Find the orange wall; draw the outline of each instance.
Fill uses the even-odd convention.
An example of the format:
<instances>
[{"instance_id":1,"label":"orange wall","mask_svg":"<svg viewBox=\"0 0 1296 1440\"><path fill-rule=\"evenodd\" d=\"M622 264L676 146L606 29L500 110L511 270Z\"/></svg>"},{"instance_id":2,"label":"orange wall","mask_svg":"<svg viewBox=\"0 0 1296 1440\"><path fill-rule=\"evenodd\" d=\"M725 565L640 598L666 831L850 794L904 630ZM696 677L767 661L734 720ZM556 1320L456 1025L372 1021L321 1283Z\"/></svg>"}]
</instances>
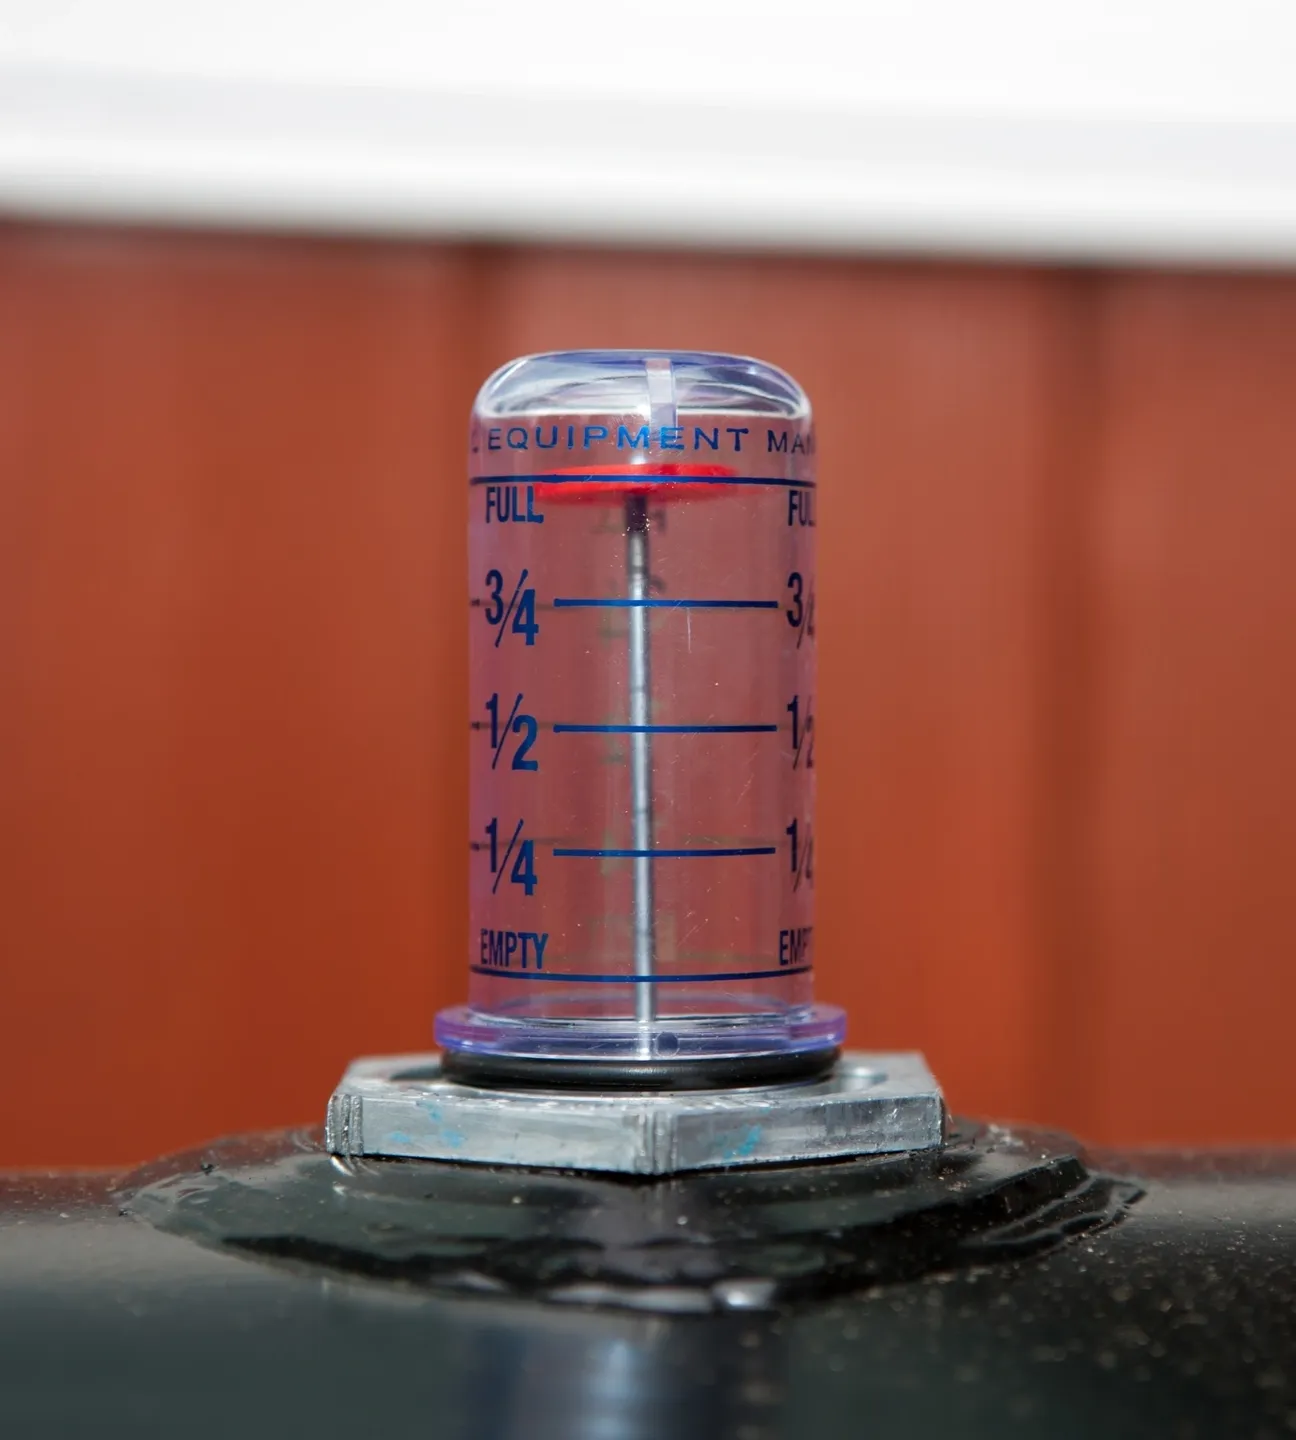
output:
<instances>
[{"instance_id":1,"label":"orange wall","mask_svg":"<svg viewBox=\"0 0 1296 1440\"><path fill-rule=\"evenodd\" d=\"M0 1011L9 1091L0 1164L124 1162L232 1129L315 1119L349 1055L427 1046L433 1009L458 995L465 934L464 540L462 426L478 380L513 353L588 344L699 347L754 352L794 371L817 403L821 442L819 992L852 1007L855 1044L924 1047L959 1109L1054 1122L1112 1141L1296 1138L1296 978L1296 279L154 235L13 227L0 233ZM853 426L868 436L863 462L846 457Z\"/></svg>"}]
</instances>

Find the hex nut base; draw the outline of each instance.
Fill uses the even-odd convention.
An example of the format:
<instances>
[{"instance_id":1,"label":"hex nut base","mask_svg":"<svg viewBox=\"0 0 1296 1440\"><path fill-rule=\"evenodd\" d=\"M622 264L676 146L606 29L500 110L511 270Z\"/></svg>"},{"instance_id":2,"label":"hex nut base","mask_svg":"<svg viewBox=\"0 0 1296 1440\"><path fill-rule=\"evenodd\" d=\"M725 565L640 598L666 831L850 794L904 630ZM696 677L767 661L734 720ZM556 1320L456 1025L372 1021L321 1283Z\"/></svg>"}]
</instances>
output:
<instances>
[{"instance_id":1,"label":"hex nut base","mask_svg":"<svg viewBox=\"0 0 1296 1440\"><path fill-rule=\"evenodd\" d=\"M329 1102L325 1145L333 1154L435 1159L498 1165L658 1175L738 1165L769 1165L938 1148L943 1142L945 1113L941 1089L920 1054L846 1052L830 1074L818 1082L744 1089L656 1093L503 1090L479 1088L443 1078L437 1053L360 1059L352 1063Z\"/></svg>"}]
</instances>

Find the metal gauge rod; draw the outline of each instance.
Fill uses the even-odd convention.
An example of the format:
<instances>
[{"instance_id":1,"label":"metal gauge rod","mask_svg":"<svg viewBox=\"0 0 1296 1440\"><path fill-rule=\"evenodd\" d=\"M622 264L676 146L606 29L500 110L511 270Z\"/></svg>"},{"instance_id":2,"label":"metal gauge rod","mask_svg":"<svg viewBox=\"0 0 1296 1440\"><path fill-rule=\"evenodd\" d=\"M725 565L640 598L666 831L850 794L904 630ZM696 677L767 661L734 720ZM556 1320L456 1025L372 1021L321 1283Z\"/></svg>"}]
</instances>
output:
<instances>
[{"instance_id":1,"label":"metal gauge rod","mask_svg":"<svg viewBox=\"0 0 1296 1440\"><path fill-rule=\"evenodd\" d=\"M651 735L646 729L652 722L650 637L650 609L642 603L629 606L628 664L630 737L630 769L632 846L638 853L633 862L633 957L636 976L653 977L656 966L654 882L652 852L654 842ZM650 599L649 524L647 497L633 494L626 500L627 569L628 597L633 603ZM636 1020L649 1025L656 1017L656 992L652 982L636 986Z\"/></svg>"}]
</instances>

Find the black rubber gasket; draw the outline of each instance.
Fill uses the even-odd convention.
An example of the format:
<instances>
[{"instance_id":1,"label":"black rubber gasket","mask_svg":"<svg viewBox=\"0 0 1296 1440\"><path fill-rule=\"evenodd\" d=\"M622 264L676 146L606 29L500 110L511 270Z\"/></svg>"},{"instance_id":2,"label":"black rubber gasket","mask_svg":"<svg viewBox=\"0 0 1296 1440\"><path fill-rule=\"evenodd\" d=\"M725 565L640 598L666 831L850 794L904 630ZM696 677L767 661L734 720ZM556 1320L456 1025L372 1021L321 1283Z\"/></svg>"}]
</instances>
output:
<instances>
[{"instance_id":1,"label":"black rubber gasket","mask_svg":"<svg viewBox=\"0 0 1296 1440\"><path fill-rule=\"evenodd\" d=\"M805 1052L698 1059L623 1060L572 1060L473 1054L446 1050L442 1056L442 1074L462 1084L498 1089L668 1092L741 1088L798 1082L819 1078L831 1070L841 1051L836 1047Z\"/></svg>"}]
</instances>

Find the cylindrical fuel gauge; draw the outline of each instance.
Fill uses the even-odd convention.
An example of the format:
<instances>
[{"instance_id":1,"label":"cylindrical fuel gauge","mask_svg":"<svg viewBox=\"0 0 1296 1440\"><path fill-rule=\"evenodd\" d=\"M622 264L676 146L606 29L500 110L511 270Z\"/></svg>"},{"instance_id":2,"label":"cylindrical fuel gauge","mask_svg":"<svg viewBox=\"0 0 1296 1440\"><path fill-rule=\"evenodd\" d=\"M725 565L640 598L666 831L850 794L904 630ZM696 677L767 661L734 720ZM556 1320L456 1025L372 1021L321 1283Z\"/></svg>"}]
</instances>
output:
<instances>
[{"instance_id":1,"label":"cylindrical fuel gauge","mask_svg":"<svg viewBox=\"0 0 1296 1440\"><path fill-rule=\"evenodd\" d=\"M471 907L469 1004L441 1012L436 1029L449 1073L479 1082L675 1088L761 1082L816 1073L830 1065L844 1034L842 1011L814 1003L815 472L810 404L791 377L757 360L707 353L572 352L516 360L486 381L473 410L470 441L470 601Z\"/></svg>"}]
</instances>

